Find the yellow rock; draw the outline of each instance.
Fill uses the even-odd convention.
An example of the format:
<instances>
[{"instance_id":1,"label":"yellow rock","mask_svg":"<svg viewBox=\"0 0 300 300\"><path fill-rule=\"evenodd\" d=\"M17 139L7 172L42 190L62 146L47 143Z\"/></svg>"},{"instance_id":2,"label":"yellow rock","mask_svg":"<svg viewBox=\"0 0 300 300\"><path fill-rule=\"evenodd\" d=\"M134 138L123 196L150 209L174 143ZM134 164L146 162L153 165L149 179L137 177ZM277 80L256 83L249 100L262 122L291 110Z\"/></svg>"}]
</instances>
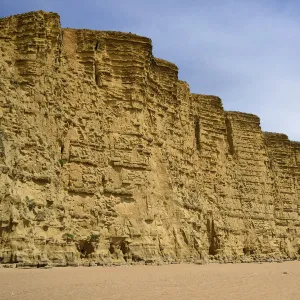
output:
<instances>
[{"instance_id":1,"label":"yellow rock","mask_svg":"<svg viewBox=\"0 0 300 300\"><path fill-rule=\"evenodd\" d=\"M152 263L183 261L206 262L210 258L231 262L241 256L299 258L300 214L300 143L289 141L287 135L261 132L259 117L250 114L224 111L221 99L215 96L191 94L187 83L178 79L178 68L172 63L153 57L151 40L134 34L108 31L62 29L58 14L39 11L0 19L0 262L32 265L47 262L57 265L100 264L141 262Z\"/></svg>"}]
</instances>

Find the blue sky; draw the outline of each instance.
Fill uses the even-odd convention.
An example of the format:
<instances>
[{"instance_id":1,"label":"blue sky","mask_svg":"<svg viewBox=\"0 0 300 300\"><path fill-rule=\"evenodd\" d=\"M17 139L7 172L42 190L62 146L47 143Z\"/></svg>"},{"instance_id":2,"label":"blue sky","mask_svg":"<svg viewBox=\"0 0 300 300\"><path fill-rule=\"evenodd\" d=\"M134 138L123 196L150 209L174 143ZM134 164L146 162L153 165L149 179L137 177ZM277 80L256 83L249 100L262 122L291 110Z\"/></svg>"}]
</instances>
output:
<instances>
[{"instance_id":1,"label":"blue sky","mask_svg":"<svg viewBox=\"0 0 300 300\"><path fill-rule=\"evenodd\" d=\"M217 95L223 99L224 109L253 113L261 117L262 130L286 133L293 140L300 140L300 2L296 0L259 0L151 0L71 0L2 0L0 6L0 17L36 10L54 11L60 14L62 27L85 28L103 30L114 30L137 33L152 39L154 55L175 63L179 68L179 78L188 82L192 92Z\"/></svg>"}]
</instances>

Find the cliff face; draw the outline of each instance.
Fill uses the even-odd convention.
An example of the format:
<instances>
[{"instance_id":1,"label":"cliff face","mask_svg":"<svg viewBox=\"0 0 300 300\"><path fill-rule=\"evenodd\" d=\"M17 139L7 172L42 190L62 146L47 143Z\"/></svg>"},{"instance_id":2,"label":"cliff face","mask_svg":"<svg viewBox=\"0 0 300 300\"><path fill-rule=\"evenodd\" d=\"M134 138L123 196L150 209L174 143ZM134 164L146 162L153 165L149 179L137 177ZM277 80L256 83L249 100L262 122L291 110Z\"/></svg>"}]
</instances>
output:
<instances>
[{"instance_id":1,"label":"cliff face","mask_svg":"<svg viewBox=\"0 0 300 300\"><path fill-rule=\"evenodd\" d=\"M288 141L287 135L261 132L259 117L249 114L224 111L221 100L214 96L190 94L188 83L178 80L178 69L174 64L153 57L151 40L129 33L83 30L61 29L58 14L39 11L0 19L0 248L0 263L40 264L51 263L58 265L92 262L97 263L150 261L198 260L209 256L218 259L235 259L239 257L299 257L300 211L300 143Z\"/></svg>"}]
</instances>

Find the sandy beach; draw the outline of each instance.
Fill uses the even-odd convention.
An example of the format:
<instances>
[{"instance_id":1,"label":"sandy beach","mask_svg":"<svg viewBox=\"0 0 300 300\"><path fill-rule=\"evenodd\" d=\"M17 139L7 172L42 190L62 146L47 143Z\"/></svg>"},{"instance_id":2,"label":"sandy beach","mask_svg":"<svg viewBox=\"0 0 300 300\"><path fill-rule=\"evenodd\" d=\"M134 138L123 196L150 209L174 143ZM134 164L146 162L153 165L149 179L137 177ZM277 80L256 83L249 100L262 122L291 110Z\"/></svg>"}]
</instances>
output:
<instances>
[{"instance_id":1,"label":"sandy beach","mask_svg":"<svg viewBox=\"0 0 300 300\"><path fill-rule=\"evenodd\" d=\"M300 299L300 262L295 262L252 264L218 264L198 265L188 264L157 266L132 266L110 267L89 267L41 269L0 269L0 300L12 299L33 300L37 299L50 300L72 299L105 300L115 299L126 300L171 299L175 300L206 299L239 299L248 300L252 299L293 300Z\"/></svg>"}]
</instances>

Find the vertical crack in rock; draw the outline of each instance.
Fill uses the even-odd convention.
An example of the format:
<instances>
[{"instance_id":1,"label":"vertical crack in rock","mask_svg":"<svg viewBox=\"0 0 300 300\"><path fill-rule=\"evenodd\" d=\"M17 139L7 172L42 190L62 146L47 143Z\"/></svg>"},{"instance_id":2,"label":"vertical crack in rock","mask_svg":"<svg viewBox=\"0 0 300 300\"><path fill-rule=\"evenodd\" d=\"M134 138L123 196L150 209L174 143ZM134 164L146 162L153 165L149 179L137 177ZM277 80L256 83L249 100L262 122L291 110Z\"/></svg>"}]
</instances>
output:
<instances>
[{"instance_id":1,"label":"vertical crack in rock","mask_svg":"<svg viewBox=\"0 0 300 300\"><path fill-rule=\"evenodd\" d=\"M195 117L195 133L196 149L199 151L201 149L200 140L200 121L199 117Z\"/></svg>"},{"instance_id":2,"label":"vertical crack in rock","mask_svg":"<svg viewBox=\"0 0 300 300\"><path fill-rule=\"evenodd\" d=\"M227 135L227 140L229 148L229 154L232 155L235 153L234 148L233 138L232 134L233 134L231 125L230 121L227 116L225 120L226 123Z\"/></svg>"},{"instance_id":3,"label":"vertical crack in rock","mask_svg":"<svg viewBox=\"0 0 300 300\"><path fill-rule=\"evenodd\" d=\"M4 165L5 163L5 152L3 140L4 140L3 133L1 130L1 127L0 129L0 164Z\"/></svg>"}]
</instances>

